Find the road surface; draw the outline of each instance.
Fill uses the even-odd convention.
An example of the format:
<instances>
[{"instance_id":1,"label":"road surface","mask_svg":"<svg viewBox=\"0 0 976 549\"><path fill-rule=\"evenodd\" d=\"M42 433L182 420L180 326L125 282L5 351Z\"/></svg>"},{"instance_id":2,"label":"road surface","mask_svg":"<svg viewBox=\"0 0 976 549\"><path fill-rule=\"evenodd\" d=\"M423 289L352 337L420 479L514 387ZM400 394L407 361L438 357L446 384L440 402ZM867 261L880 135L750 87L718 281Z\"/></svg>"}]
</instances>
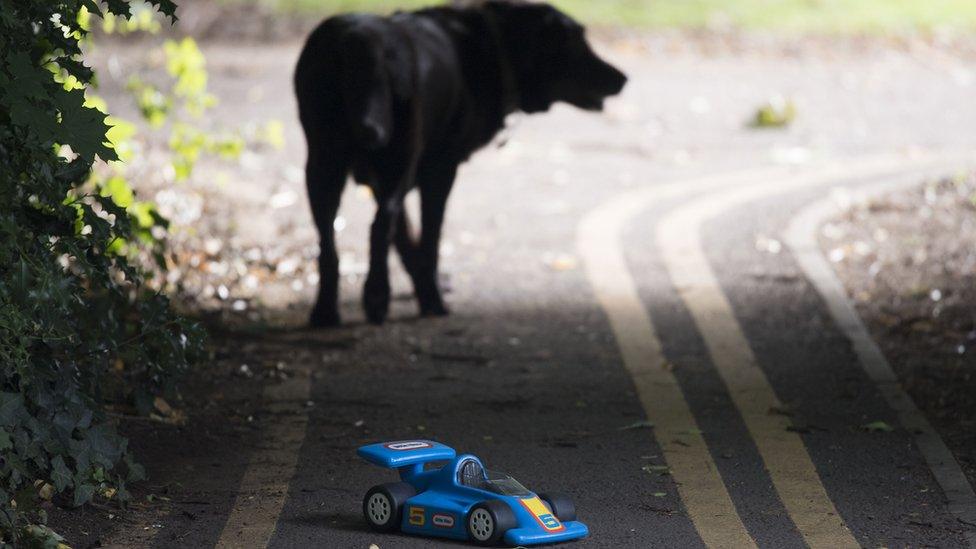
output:
<instances>
[{"instance_id":1,"label":"road surface","mask_svg":"<svg viewBox=\"0 0 976 549\"><path fill-rule=\"evenodd\" d=\"M391 322L381 328L364 325L358 305L361 277L349 276L342 287L346 327L332 331L288 330L255 343L289 353L293 378L266 388L256 423L262 444L221 451L210 482L186 488L186 496L138 538L155 547L427 547L430 540L369 532L359 512L363 493L394 475L357 459L353 450L364 442L429 437L482 457L491 468L507 471L533 489L569 492L592 534L580 547L976 547L976 498L951 455L902 391L845 300L811 237L837 200L888 185L907 185L976 165L976 105L971 100L971 61L885 52L787 57L676 54L620 48L610 51L633 77L624 95L599 117L560 107L548 116L519 120L503 147L488 149L463 169L449 212L443 265L450 287L451 318L418 321L409 299L395 302ZM208 51L227 120L246 110L280 117L287 125L289 148L241 175L230 194L240 195L241 238L259 239L283 219L296 220L288 237L314 243L304 204L269 213L264 207L270 179L301 193L301 183L281 176L303 162L302 143L284 87L298 44L249 50L212 45ZM776 92L796 97L801 118L790 130L763 133L743 127L754 106ZM352 257L363 258L370 201L351 189L344 200L340 246ZM308 290L281 299L307 303ZM393 291L410 291L401 272Z\"/></svg>"}]
</instances>

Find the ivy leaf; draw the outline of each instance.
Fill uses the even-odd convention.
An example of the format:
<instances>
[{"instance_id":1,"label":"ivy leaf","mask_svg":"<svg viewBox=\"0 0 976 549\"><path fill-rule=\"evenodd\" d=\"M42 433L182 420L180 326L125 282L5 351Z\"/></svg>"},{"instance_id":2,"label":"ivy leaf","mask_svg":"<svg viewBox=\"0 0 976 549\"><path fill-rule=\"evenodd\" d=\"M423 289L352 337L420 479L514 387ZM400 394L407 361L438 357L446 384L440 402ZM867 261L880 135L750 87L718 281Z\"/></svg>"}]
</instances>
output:
<instances>
[{"instance_id":1,"label":"ivy leaf","mask_svg":"<svg viewBox=\"0 0 976 549\"><path fill-rule=\"evenodd\" d=\"M146 479L146 472L144 467L140 464L134 461L128 453L125 457L125 462L128 468L127 480L130 482L134 482Z\"/></svg>"},{"instance_id":2,"label":"ivy leaf","mask_svg":"<svg viewBox=\"0 0 976 549\"><path fill-rule=\"evenodd\" d=\"M96 487L94 485L86 483L79 483L80 478L75 478L75 482L74 495L72 505L75 507L80 507L91 500L95 492Z\"/></svg>"},{"instance_id":3,"label":"ivy leaf","mask_svg":"<svg viewBox=\"0 0 976 549\"><path fill-rule=\"evenodd\" d=\"M91 461L91 446L89 442L75 439L71 439L69 443L69 449L70 457L74 460L76 470L81 471L86 470L90 467Z\"/></svg>"},{"instance_id":4,"label":"ivy leaf","mask_svg":"<svg viewBox=\"0 0 976 549\"><path fill-rule=\"evenodd\" d=\"M103 423L90 429L87 434L86 440L90 445L95 461L110 467L121 458L126 445L125 439L117 434L111 424Z\"/></svg>"},{"instance_id":5,"label":"ivy leaf","mask_svg":"<svg viewBox=\"0 0 976 549\"><path fill-rule=\"evenodd\" d=\"M2 428L4 429L0 429L0 450L6 450L12 448L13 444L10 436L6 428Z\"/></svg>"},{"instance_id":6,"label":"ivy leaf","mask_svg":"<svg viewBox=\"0 0 976 549\"><path fill-rule=\"evenodd\" d=\"M59 493L71 485L72 480L72 476L70 471L64 462L62 456L58 455L51 462L52 468L51 479L56 489Z\"/></svg>"},{"instance_id":7,"label":"ivy leaf","mask_svg":"<svg viewBox=\"0 0 976 549\"><path fill-rule=\"evenodd\" d=\"M107 115L93 108L86 107L84 90L72 90L59 95L58 105L61 115L60 134L64 143L70 145L74 151L87 160L93 161L96 155L106 161L117 160L117 155L108 142L106 135L109 129L106 123Z\"/></svg>"},{"instance_id":8,"label":"ivy leaf","mask_svg":"<svg viewBox=\"0 0 976 549\"><path fill-rule=\"evenodd\" d=\"M16 393L0 392L0 425L8 427L12 427L19 423L22 416L25 412L23 396Z\"/></svg>"}]
</instances>

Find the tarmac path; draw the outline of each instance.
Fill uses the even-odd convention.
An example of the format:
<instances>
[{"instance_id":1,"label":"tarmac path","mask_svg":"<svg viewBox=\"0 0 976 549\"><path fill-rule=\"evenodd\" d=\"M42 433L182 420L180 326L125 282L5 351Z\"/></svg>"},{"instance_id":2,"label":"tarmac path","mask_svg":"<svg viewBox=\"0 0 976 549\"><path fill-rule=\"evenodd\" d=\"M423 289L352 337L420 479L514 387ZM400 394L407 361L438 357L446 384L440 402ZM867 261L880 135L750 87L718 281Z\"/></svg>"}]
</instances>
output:
<instances>
[{"instance_id":1,"label":"tarmac path","mask_svg":"<svg viewBox=\"0 0 976 549\"><path fill-rule=\"evenodd\" d=\"M976 119L969 92L937 80L954 78L913 59L793 60L683 58L670 63L618 52L632 79L625 96L600 118L565 109L520 123L504 148L487 150L465 167L449 217L444 257L453 316L419 321L409 300L396 301L391 322L380 328L362 325L358 302L361 280L342 287L347 326L335 331L285 333L268 336L310 352L295 355L291 382L266 391L261 431L267 446L239 453L241 475L229 475L217 513L192 520L171 512L150 542L154 547L427 547L430 539L371 533L361 517L361 498L370 487L395 477L356 458L357 445L391 439L432 438L483 458L489 467L507 471L535 491L558 490L571 494L592 535L574 545L589 547L976 547L976 497L951 454L905 394L858 319L812 238L838 195L908 185L976 166L976 135L961 137ZM743 133L740 101L804 78L806 122L779 136ZM292 46L282 51L254 51L243 77L233 70L236 57L214 47L215 87L233 105L242 80L285 81ZM344 249L361 255L370 207L351 190L343 204L350 226L339 238ZM258 196L264 180L251 173L232 192ZM270 96L262 106L290 120L292 104ZM241 206L252 233L263 233L260 216ZM349 348L317 353L342 337L355 342ZM703 75L740 85L712 90ZM301 165L298 148L284 152L284 164ZM920 73L940 92L923 96ZM944 114L940 106L951 101L959 110ZM715 120L693 118L704 110L715 113ZM289 121L289 143L301 143ZM400 272L394 291L407 291ZM854 89L838 85L854 77Z\"/></svg>"}]
</instances>

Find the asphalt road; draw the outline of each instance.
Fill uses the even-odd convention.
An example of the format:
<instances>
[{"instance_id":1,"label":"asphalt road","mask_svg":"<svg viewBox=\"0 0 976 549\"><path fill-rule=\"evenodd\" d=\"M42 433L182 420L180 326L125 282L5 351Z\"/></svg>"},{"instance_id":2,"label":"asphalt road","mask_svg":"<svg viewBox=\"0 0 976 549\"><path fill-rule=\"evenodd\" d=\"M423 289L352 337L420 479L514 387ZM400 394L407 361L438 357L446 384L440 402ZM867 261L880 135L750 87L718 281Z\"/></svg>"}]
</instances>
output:
<instances>
[{"instance_id":1,"label":"asphalt road","mask_svg":"<svg viewBox=\"0 0 976 549\"><path fill-rule=\"evenodd\" d=\"M931 465L939 437L913 424L885 396L892 386L878 383L851 342L851 326L840 322L782 234L803 208L835 190L949 173L974 162L976 109L957 71L974 69L964 61L932 63L907 54L868 54L824 61L816 55L780 59L684 56L664 61L651 53L614 52L633 77L626 94L602 118L565 109L518 124L505 147L488 150L466 166L450 208L443 265L451 287L449 319L418 320L410 300L396 301L391 322L380 328L363 325L358 307L361 279L347 277L342 289L347 327L332 331L287 330L256 342L288 355L296 377L268 388L257 421L263 445L214 449L225 462L210 484L189 489L211 509L204 517L191 502L176 505L144 539L155 547L427 547L431 540L369 532L360 514L361 497L372 485L393 480L393 473L369 465L354 456L357 445L391 439L432 438L481 457L489 467L508 472L535 491L557 490L571 494L591 536L574 545L590 547L921 547L974 547L973 492L948 494L954 464ZM232 95L241 81L280 82L292 49L253 52L249 73L234 71L236 59L215 46L216 84ZM801 120L787 132L759 133L742 128L752 106L776 91L800 96ZM362 258L369 204L351 190L343 206L350 223L339 245ZM294 145L294 123L271 97L257 107L281 113ZM234 191L258 193L260 177L249 173ZM299 166L304 154L297 146L282 153L285 163ZM878 421L894 429L869 433L864 426ZM394 292L409 291L401 273ZM294 238L313 238L305 227Z\"/></svg>"}]
</instances>

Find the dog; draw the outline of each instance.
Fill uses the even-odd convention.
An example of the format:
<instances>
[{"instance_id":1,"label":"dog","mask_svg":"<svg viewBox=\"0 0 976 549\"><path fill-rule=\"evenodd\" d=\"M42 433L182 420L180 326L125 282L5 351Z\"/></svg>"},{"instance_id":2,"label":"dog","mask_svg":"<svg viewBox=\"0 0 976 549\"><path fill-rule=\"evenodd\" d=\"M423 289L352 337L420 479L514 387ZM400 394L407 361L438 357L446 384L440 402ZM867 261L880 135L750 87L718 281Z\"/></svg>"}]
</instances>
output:
<instances>
[{"instance_id":1,"label":"dog","mask_svg":"<svg viewBox=\"0 0 976 549\"><path fill-rule=\"evenodd\" d=\"M327 18L309 36L296 66L294 85L308 149L306 180L311 209L320 237L320 288L309 322L314 327L338 325L338 259L335 244L334 221L348 174L371 189L378 206L370 231L369 269L363 292L363 306L369 322L382 325L388 315L390 300L388 253L394 245L412 282L422 317L449 314L438 284L438 253L446 204L459 165L503 129L506 116L517 111L529 113L545 112L558 101L591 111L601 111L605 99L622 91L627 76L595 54L586 40L584 27L549 4L510 0L486 0L472 5L435 7L385 16L348 14ZM415 187L419 189L422 215L419 241L414 241L403 204L405 195Z\"/></svg>"}]
</instances>

